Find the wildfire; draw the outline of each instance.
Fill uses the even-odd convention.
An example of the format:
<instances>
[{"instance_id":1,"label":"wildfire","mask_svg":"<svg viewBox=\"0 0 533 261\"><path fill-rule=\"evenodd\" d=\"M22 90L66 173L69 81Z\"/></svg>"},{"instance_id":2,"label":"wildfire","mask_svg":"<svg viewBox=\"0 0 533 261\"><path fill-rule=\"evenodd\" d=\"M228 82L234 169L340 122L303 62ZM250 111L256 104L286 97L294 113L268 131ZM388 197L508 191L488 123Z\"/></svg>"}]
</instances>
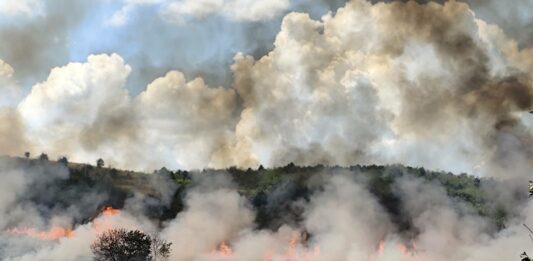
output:
<instances>
[{"instance_id":1,"label":"wildfire","mask_svg":"<svg viewBox=\"0 0 533 261\"><path fill-rule=\"evenodd\" d=\"M101 216L112 217L110 216L115 216L119 214L120 210L119 210L111 207L107 207L102 211Z\"/></svg>"},{"instance_id":2,"label":"wildfire","mask_svg":"<svg viewBox=\"0 0 533 261\"><path fill-rule=\"evenodd\" d=\"M311 250L303 246L302 245L300 236L295 235L288 244L287 249L285 253L276 253L272 250L268 251L264 254L263 261L281 260L286 261L315 260L320 257L320 249L317 245ZM235 258L235 254L232 248L224 241L218 245L216 249L211 252L208 256L213 259L219 260L222 259L231 259Z\"/></svg>"},{"instance_id":3,"label":"wildfire","mask_svg":"<svg viewBox=\"0 0 533 261\"><path fill-rule=\"evenodd\" d=\"M379 242L378 249L378 253L380 256L383 255L385 248L385 242L386 241L382 240Z\"/></svg>"},{"instance_id":4,"label":"wildfire","mask_svg":"<svg viewBox=\"0 0 533 261\"><path fill-rule=\"evenodd\" d=\"M398 247L403 256L408 257L416 257L416 244L413 242L407 245L405 244L399 244Z\"/></svg>"},{"instance_id":5,"label":"wildfire","mask_svg":"<svg viewBox=\"0 0 533 261\"><path fill-rule=\"evenodd\" d=\"M113 225L110 221L110 218L115 216L119 214L121 210L110 207L105 207L102 211L97 217L101 217L103 218L93 220L92 223L92 227L98 235L99 234L114 227Z\"/></svg>"},{"instance_id":6,"label":"wildfire","mask_svg":"<svg viewBox=\"0 0 533 261\"><path fill-rule=\"evenodd\" d=\"M298 250L295 248L289 247L288 252L282 255L277 255L270 253L265 254L263 261L282 260L286 261L309 260L315 260L319 258L320 256L320 249L317 245L312 249L314 250L304 249Z\"/></svg>"},{"instance_id":7,"label":"wildfire","mask_svg":"<svg viewBox=\"0 0 533 261\"><path fill-rule=\"evenodd\" d=\"M397 249L406 260L419 260L419 256L417 254L416 244L413 242L408 244L400 243L396 245ZM384 240L381 240L378 245L377 250L377 257L382 257L385 253L386 247L385 242ZM376 256L372 255L374 256L369 257L369 260L375 260Z\"/></svg>"},{"instance_id":8,"label":"wildfire","mask_svg":"<svg viewBox=\"0 0 533 261\"><path fill-rule=\"evenodd\" d=\"M263 261L295 261L318 260L321 254L319 246L308 247L307 238L306 234L301 234L295 233L287 244L286 249L268 250L263 254ZM415 261L424 259L418 251L414 242L393 244L381 240L376 247L375 253L368 257L368 261L374 261L392 254L404 257L400 260L410 260ZM51 241L63 238L74 238L74 233L72 229L58 226L54 226L46 231L41 231L31 228L9 228L3 232L12 235L28 237L41 240L47 240ZM89 224L94 233L98 234L114 227L114 223L111 218L120 214L120 210L110 207L106 207L97 215L95 219L89 222ZM222 241L209 253L204 256L214 260L232 260L237 258L236 254L230 245L226 241ZM396 248L391 252L390 250Z\"/></svg>"},{"instance_id":9,"label":"wildfire","mask_svg":"<svg viewBox=\"0 0 533 261\"><path fill-rule=\"evenodd\" d=\"M34 229L30 228L15 228L7 229L5 232L9 234L29 237L42 240L57 240L61 238L71 238L75 235L71 229L55 226L50 229L51 230L45 231L38 231Z\"/></svg>"},{"instance_id":10,"label":"wildfire","mask_svg":"<svg viewBox=\"0 0 533 261\"><path fill-rule=\"evenodd\" d=\"M70 238L74 237L74 233L72 229L58 226L54 226L47 231L39 231L33 228L9 228L3 232L12 235L24 236L36 239L43 240L57 240L61 238ZM110 224L105 220L103 221L95 220L92 224L93 229L97 231L103 231L111 228L111 224ZM106 207L99 216L106 217L110 217L118 215L120 211L111 207Z\"/></svg>"},{"instance_id":11,"label":"wildfire","mask_svg":"<svg viewBox=\"0 0 533 261\"><path fill-rule=\"evenodd\" d=\"M234 253L232 248L224 241L218 245L216 249L211 252L209 256L213 258L220 259L230 259L234 257Z\"/></svg>"},{"instance_id":12,"label":"wildfire","mask_svg":"<svg viewBox=\"0 0 533 261\"><path fill-rule=\"evenodd\" d=\"M312 251L302 246L301 242L301 238L299 235L295 234L290 242L286 253L281 255L275 255L271 253L267 253L264 258L263 261L280 260L314 260L320 258L320 248L317 246L314 247Z\"/></svg>"}]
</instances>

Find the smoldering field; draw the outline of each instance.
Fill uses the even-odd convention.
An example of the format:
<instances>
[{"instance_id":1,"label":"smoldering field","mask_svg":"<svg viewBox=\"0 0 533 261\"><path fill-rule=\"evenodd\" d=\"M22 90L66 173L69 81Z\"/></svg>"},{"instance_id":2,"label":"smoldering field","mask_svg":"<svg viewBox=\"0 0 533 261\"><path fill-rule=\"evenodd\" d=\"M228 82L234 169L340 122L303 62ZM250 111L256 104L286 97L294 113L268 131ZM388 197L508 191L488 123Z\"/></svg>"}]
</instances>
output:
<instances>
[{"instance_id":1,"label":"smoldering field","mask_svg":"<svg viewBox=\"0 0 533 261\"><path fill-rule=\"evenodd\" d=\"M499 181L426 171L398 166L342 168L306 168L290 167L283 169L255 171L215 171L189 172L190 181L185 183L176 182L167 171L147 175L94 167L68 167L54 162L5 159L0 160L3 180L1 186L0 260L92 260L90 245L100 233L111 228L139 229L147 233L156 234L173 243L171 260L383 260L513 260L523 251L531 248L532 244L522 224L533 224L533 206L527 198L527 192L522 180ZM172 209L172 205L179 205L175 213L166 215L160 211ZM128 186L127 193L117 192ZM467 188L475 191L460 192ZM130 184L125 186L124 180L129 180ZM120 208L112 211L109 207Z\"/></svg>"}]
</instances>

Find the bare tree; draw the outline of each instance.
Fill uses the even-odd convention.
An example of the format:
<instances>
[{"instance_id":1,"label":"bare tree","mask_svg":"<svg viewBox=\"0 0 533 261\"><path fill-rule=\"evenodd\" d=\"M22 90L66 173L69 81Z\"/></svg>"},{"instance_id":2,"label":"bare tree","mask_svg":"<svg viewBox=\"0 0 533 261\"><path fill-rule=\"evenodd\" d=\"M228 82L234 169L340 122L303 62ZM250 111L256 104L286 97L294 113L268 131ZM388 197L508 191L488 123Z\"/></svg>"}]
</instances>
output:
<instances>
[{"instance_id":1,"label":"bare tree","mask_svg":"<svg viewBox=\"0 0 533 261\"><path fill-rule=\"evenodd\" d=\"M531 261L526 252L525 251L521 254L520 255L521 261ZM529 192L529 196L530 198L533 197L533 181L529 181L529 185L528 188ZM527 230L529 234L529 238L533 241L533 231L530 227L525 224L522 225L527 229Z\"/></svg>"},{"instance_id":2,"label":"bare tree","mask_svg":"<svg viewBox=\"0 0 533 261\"><path fill-rule=\"evenodd\" d=\"M152 238L152 244L151 244L153 260L155 261L159 260L162 261L166 261L168 260L170 256L171 248L172 243L168 242L165 240L163 240L156 235L153 235Z\"/></svg>"}]
</instances>

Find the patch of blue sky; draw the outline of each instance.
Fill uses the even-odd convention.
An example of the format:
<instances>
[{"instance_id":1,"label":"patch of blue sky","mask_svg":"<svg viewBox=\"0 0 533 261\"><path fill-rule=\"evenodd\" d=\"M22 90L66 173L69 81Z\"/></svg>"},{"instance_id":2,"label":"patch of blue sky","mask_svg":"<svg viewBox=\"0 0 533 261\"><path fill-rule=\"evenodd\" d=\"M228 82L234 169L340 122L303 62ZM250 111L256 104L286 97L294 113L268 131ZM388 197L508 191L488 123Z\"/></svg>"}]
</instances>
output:
<instances>
[{"instance_id":1,"label":"patch of blue sky","mask_svg":"<svg viewBox=\"0 0 533 261\"><path fill-rule=\"evenodd\" d=\"M88 55L105 52L109 52L113 47L121 45L120 40L116 35L118 30L123 30L123 28L117 27L110 27L105 24L106 19L112 16L114 12L122 7L122 3L118 1L97 1L98 6L92 9L76 27L70 29L68 36L68 45L69 57L71 61L80 62L85 61Z\"/></svg>"},{"instance_id":2,"label":"patch of blue sky","mask_svg":"<svg viewBox=\"0 0 533 261\"><path fill-rule=\"evenodd\" d=\"M69 29L67 44L70 61L84 62L89 54L108 53L119 53L133 69L128 84L131 93L137 93L145 89L147 84L171 70L180 70L190 79L201 76L209 85L216 86L220 85L230 87L232 80L230 66L233 62L234 55L239 52L259 58L272 50L274 39L279 30L283 16L290 11L308 12L314 19L318 19L333 7L341 6L344 0L330 1L292 0L289 10L266 21L253 22L245 21L235 21L221 15L214 14L203 18L183 17L184 23L171 23L163 19L160 14L160 5L143 5L131 9L124 24L120 26L113 26L106 23L123 5L123 1L95 1L93 7L78 25Z\"/></svg>"},{"instance_id":3,"label":"patch of blue sky","mask_svg":"<svg viewBox=\"0 0 533 261\"><path fill-rule=\"evenodd\" d=\"M184 72L189 79L200 76L204 78L209 85L220 85L227 86L231 84L231 73L229 67L233 61L233 56L238 52L249 54L263 53L272 48L272 42L279 27L280 19L276 22L258 23L234 22L222 16L214 15L200 19L192 18L181 24L170 23L162 19L159 14L159 7L155 5L149 5L132 10L129 14L127 22L121 26L110 26L105 23L120 7L111 3L95 9L92 14L87 15L85 20L69 34L68 46L71 61L84 61L88 55L96 53L117 53L123 57L127 63L131 65L133 70L130 79L130 91L135 93L143 90L147 84L157 77L164 75L168 70L179 70Z\"/></svg>"}]
</instances>

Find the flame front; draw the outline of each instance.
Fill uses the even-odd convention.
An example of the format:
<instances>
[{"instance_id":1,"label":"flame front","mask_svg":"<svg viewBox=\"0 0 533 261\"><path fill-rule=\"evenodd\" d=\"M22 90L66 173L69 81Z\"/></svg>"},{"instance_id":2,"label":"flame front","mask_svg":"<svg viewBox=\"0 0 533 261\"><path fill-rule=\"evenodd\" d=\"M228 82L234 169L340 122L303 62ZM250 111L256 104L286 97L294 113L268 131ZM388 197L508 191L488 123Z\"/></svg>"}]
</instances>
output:
<instances>
[{"instance_id":1,"label":"flame front","mask_svg":"<svg viewBox=\"0 0 533 261\"><path fill-rule=\"evenodd\" d=\"M46 231L38 231L34 229L30 228L15 228L7 229L5 232L9 234L29 237L42 240L57 240L61 238L72 238L74 235L72 229L65 228L57 226L53 226L50 230Z\"/></svg>"},{"instance_id":2,"label":"flame front","mask_svg":"<svg viewBox=\"0 0 533 261\"><path fill-rule=\"evenodd\" d=\"M287 252L282 255L274 255L270 253L265 255L264 261L279 260L314 260L320 258L320 248L317 246L314 247L312 251L302 246L301 241L301 237L296 233L292 238L288 246Z\"/></svg>"},{"instance_id":3,"label":"flame front","mask_svg":"<svg viewBox=\"0 0 533 261\"><path fill-rule=\"evenodd\" d=\"M400 260L422 260L422 258L417 251L416 244L413 242L409 243L399 243L395 245L396 249L396 253L400 252L402 259ZM376 254L371 255L368 259L370 261L379 260L379 258L384 256L390 249L391 251L390 245L383 240L378 243ZM394 248L391 250L395 251Z\"/></svg>"},{"instance_id":4,"label":"flame front","mask_svg":"<svg viewBox=\"0 0 533 261\"><path fill-rule=\"evenodd\" d=\"M121 210L117 209L111 207L107 207L102 211L101 216L109 217L118 215L120 211Z\"/></svg>"},{"instance_id":5,"label":"flame front","mask_svg":"<svg viewBox=\"0 0 533 261\"><path fill-rule=\"evenodd\" d=\"M286 251L283 253L276 253L275 251L271 250L266 251L263 256L263 261L274 261L272 260L281 261L288 261L311 260L317 260L320 256L320 249L317 245L311 250L307 248L302 245L300 236L296 235L288 242ZM230 245L223 241L211 253L207 255L207 257L214 260L235 259L236 255Z\"/></svg>"},{"instance_id":6,"label":"flame front","mask_svg":"<svg viewBox=\"0 0 533 261\"><path fill-rule=\"evenodd\" d=\"M109 219L120 214L120 210L111 207L107 207L102 210L102 212L97 216L100 217L92 221L92 228L96 233L97 234L103 233L105 231L113 228L113 224Z\"/></svg>"},{"instance_id":7,"label":"flame front","mask_svg":"<svg viewBox=\"0 0 533 261\"><path fill-rule=\"evenodd\" d=\"M307 247L307 240L298 234L294 234L284 249L275 250L271 249L262 254L264 261L292 261L319 260L321 254L319 246ZM419 252L414 242L406 243L392 243L381 240L376 247L374 254L368 257L369 261L379 260L384 257L393 254L403 258L400 260L422 260L423 256ZM57 240L63 238L72 238L76 235L72 229L57 226L53 226L48 231L41 231L31 228L11 228L4 231L5 233L18 236L24 236L41 240ZM89 223L92 230L95 235L99 234L114 227L114 223L112 218L120 214L120 210L110 207L106 207L101 212L94 220ZM218 260L231 260L238 259L237 255L230 245L226 241L222 241L209 254L203 255L209 259Z\"/></svg>"},{"instance_id":8,"label":"flame front","mask_svg":"<svg viewBox=\"0 0 533 261\"><path fill-rule=\"evenodd\" d=\"M74 238L74 232L72 229L59 226L53 226L47 231L40 231L33 228L23 227L25 228L11 228L4 230L4 233L11 234L9 235L24 236L41 240L57 240L61 238ZM102 220L94 220L91 224L93 230L97 233L99 233L111 228L113 226L109 223L108 218L115 216L119 214L120 210L111 207L107 207L98 215L105 218Z\"/></svg>"}]
</instances>

